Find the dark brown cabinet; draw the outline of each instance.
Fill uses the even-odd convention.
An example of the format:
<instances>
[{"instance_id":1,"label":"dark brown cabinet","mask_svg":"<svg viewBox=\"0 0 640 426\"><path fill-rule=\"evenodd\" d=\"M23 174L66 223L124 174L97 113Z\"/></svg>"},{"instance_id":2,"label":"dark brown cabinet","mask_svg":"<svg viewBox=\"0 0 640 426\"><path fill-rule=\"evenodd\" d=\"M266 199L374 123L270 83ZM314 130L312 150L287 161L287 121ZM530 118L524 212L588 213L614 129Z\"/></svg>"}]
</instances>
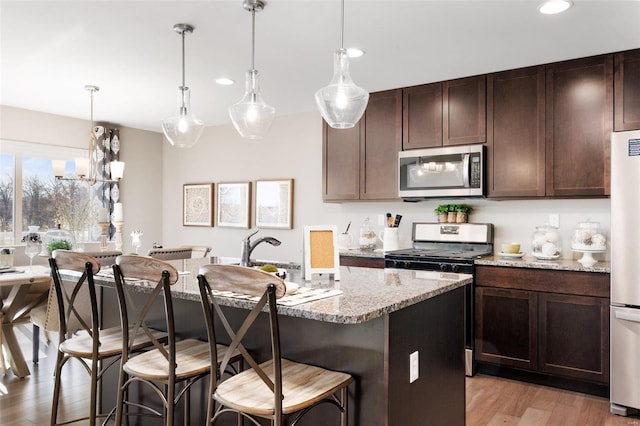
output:
<instances>
[{"instance_id":1,"label":"dark brown cabinet","mask_svg":"<svg viewBox=\"0 0 640 426\"><path fill-rule=\"evenodd\" d=\"M476 358L478 362L520 369L552 376L601 384L609 384L609 319L608 314L609 274L564 271L478 266L476 270Z\"/></svg>"},{"instance_id":2,"label":"dark brown cabinet","mask_svg":"<svg viewBox=\"0 0 640 426\"><path fill-rule=\"evenodd\" d=\"M544 66L540 66L491 74L487 76L487 115L488 197L532 197L545 196L545 110L544 85L545 77Z\"/></svg>"},{"instance_id":3,"label":"dark brown cabinet","mask_svg":"<svg viewBox=\"0 0 640 426\"><path fill-rule=\"evenodd\" d=\"M441 147L443 142L442 127L443 129L442 110L443 106L442 99L442 83L432 83L403 89L403 137L402 144L404 150L435 147Z\"/></svg>"},{"instance_id":4,"label":"dark brown cabinet","mask_svg":"<svg viewBox=\"0 0 640 426\"><path fill-rule=\"evenodd\" d=\"M482 143L486 142L486 76L478 76L411 87L403 89L403 150L456 145Z\"/></svg>"},{"instance_id":5,"label":"dark brown cabinet","mask_svg":"<svg viewBox=\"0 0 640 426\"><path fill-rule=\"evenodd\" d=\"M615 69L614 73L615 79L615 100L614 113L615 121L614 125L615 131L640 130L640 50L635 50L615 54Z\"/></svg>"},{"instance_id":6,"label":"dark brown cabinet","mask_svg":"<svg viewBox=\"0 0 640 426\"><path fill-rule=\"evenodd\" d=\"M486 75L476 76L443 82L443 145L457 145L481 143L486 142Z\"/></svg>"},{"instance_id":7,"label":"dark brown cabinet","mask_svg":"<svg viewBox=\"0 0 640 426\"><path fill-rule=\"evenodd\" d=\"M323 121L323 200L335 202L362 200L398 200L398 163L397 156L402 144L402 90L398 89L384 92L372 93L365 113L359 123L352 129L333 130Z\"/></svg>"},{"instance_id":8,"label":"dark brown cabinet","mask_svg":"<svg viewBox=\"0 0 640 426\"><path fill-rule=\"evenodd\" d=\"M613 129L613 54L594 57L546 65L546 124L546 196L603 196L609 194L610 166L610 136Z\"/></svg>"},{"instance_id":9,"label":"dark brown cabinet","mask_svg":"<svg viewBox=\"0 0 640 426\"><path fill-rule=\"evenodd\" d=\"M485 287L476 287L476 360L483 361L525 369L534 370L537 365L537 300L534 293L526 291L507 289L500 289Z\"/></svg>"}]
</instances>

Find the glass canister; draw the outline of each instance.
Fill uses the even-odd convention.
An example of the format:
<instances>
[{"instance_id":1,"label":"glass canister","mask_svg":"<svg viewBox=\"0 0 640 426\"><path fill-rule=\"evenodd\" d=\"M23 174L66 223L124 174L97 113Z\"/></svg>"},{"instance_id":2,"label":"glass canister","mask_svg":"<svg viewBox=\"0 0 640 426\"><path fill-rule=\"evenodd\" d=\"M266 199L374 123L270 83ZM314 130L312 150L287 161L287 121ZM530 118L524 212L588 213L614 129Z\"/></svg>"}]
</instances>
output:
<instances>
[{"instance_id":1,"label":"glass canister","mask_svg":"<svg viewBox=\"0 0 640 426\"><path fill-rule=\"evenodd\" d=\"M561 255L561 238L559 228L548 225L541 226L537 226L533 235L532 248L532 253L534 257L541 259L558 259Z\"/></svg>"},{"instance_id":2,"label":"glass canister","mask_svg":"<svg viewBox=\"0 0 640 426\"><path fill-rule=\"evenodd\" d=\"M371 250L375 249L376 243L376 233L374 232L368 216L363 222L360 228L359 241L359 246L361 250Z\"/></svg>"},{"instance_id":3,"label":"glass canister","mask_svg":"<svg viewBox=\"0 0 640 426\"><path fill-rule=\"evenodd\" d=\"M590 251L606 251L606 238L600 227L599 222L592 222L588 219L587 221L579 223L578 228L573 229L571 244L571 248L574 250L581 251L585 250Z\"/></svg>"}]
</instances>

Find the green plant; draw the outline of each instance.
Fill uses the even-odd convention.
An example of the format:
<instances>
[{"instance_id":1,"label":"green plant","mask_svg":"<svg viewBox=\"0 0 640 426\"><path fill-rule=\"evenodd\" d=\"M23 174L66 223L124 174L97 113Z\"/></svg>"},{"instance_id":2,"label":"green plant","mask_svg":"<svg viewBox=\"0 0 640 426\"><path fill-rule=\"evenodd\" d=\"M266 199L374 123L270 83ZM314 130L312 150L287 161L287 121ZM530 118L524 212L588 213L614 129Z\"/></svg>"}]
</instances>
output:
<instances>
[{"instance_id":1,"label":"green plant","mask_svg":"<svg viewBox=\"0 0 640 426\"><path fill-rule=\"evenodd\" d=\"M50 255L54 250L60 249L69 250L71 250L72 246L70 242L66 240L54 240L47 244L47 249Z\"/></svg>"},{"instance_id":2,"label":"green plant","mask_svg":"<svg viewBox=\"0 0 640 426\"><path fill-rule=\"evenodd\" d=\"M448 213L451 205L445 204L441 205L437 205L439 206L434 210L437 215L445 214Z\"/></svg>"},{"instance_id":3,"label":"green plant","mask_svg":"<svg viewBox=\"0 0 640 426\"><path fill-rule=\"evenodd\" d=\"M466 204L459 204L455 205L455 211L458 212L462 213L469 214L472 212L473 208L470 206Z\"/></svg>"}]
</instances>

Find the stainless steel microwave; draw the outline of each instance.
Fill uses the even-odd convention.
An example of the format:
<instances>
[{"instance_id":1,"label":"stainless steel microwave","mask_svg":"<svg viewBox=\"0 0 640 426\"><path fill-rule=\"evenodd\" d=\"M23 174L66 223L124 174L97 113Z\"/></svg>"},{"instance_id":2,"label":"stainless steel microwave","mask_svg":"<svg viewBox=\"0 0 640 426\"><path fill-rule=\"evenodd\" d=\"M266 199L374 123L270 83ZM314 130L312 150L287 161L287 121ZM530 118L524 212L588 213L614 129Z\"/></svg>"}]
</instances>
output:
<instances>
[{"instance_id":1,"label":"stainless steel microwave","mask_svg":"<svg viewBox=\"0 0 640 426\"><path fill-rule=\"evenodd\" d=\"M456 146L403 151L399 153L399 197L412 201L433 197L481 197L485 195L485 176L486 150L483 145L464 145Z\"/></svg>"}]
</instances>

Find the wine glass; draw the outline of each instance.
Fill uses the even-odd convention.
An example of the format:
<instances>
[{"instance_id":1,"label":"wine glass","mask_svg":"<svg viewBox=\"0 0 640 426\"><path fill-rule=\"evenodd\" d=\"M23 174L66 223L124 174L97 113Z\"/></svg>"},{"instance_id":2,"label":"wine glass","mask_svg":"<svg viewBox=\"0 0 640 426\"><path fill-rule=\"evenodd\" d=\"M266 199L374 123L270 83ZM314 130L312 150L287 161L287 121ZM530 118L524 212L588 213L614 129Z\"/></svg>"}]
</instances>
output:
<instances>
[{"instance_id":1,"label":"wine glass","mask_svg":"<svg viewBox=\"0 0 640 426\"><path fill-rule=\"evenodd\" d=\"M32 266L33 258L40 253L41 247L39 242L35 241L27 241L26 243L25 250L25 254L30 258L29 271L30 274L33 274Z\"/></svg>"}]
</instances>

